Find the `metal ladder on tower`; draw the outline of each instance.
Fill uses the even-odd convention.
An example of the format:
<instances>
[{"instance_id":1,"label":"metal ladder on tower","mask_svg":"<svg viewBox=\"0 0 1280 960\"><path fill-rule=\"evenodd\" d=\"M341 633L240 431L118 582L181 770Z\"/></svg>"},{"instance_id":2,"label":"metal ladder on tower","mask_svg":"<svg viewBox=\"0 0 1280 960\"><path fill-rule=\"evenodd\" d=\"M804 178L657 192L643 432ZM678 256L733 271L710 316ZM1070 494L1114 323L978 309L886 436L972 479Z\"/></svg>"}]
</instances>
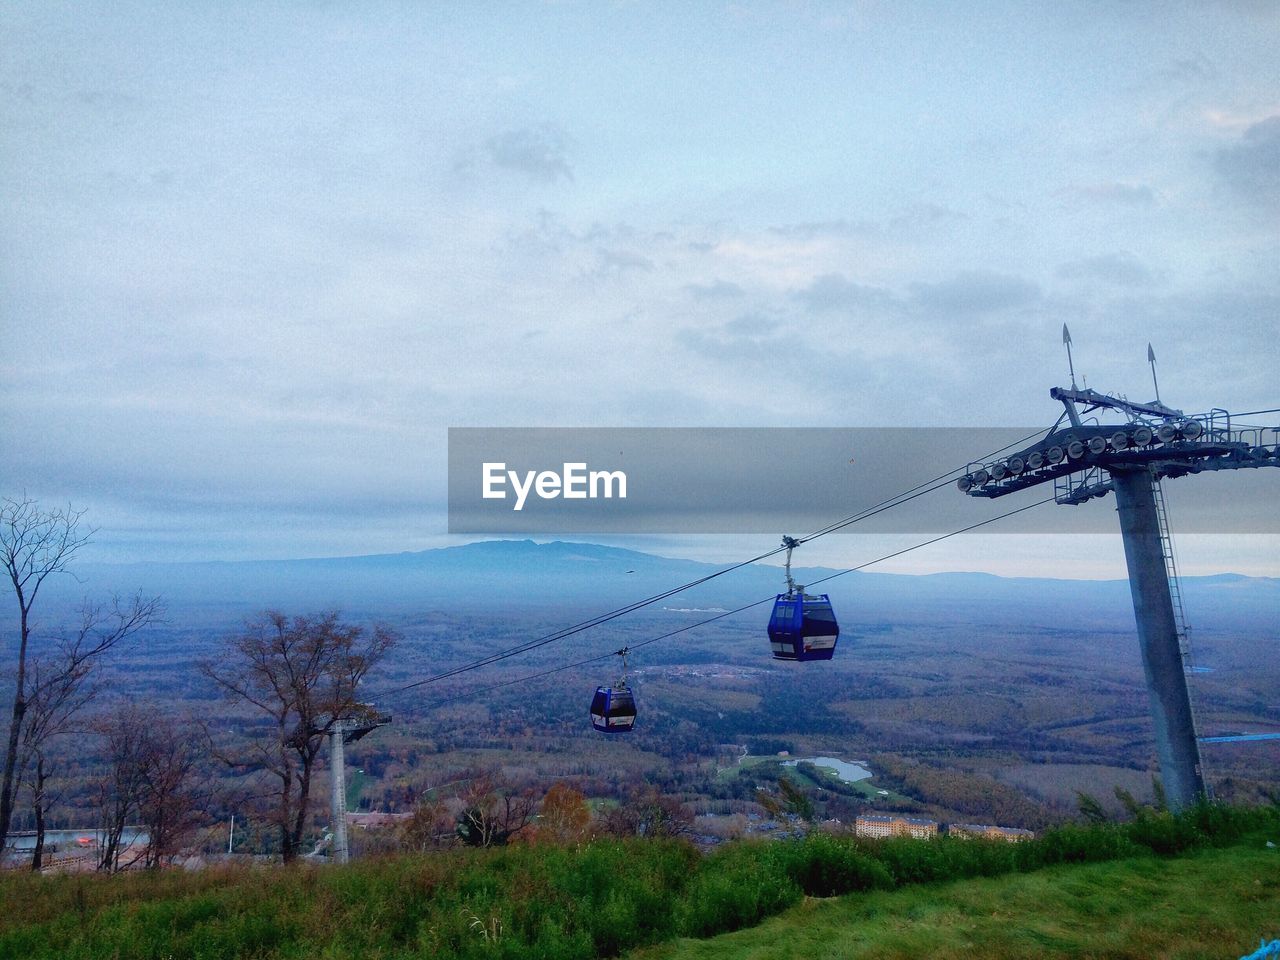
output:
<instances>
[{"instance_id":1,"label":"metal ladder on tower","mask_svg":"<svg viewBox=\"0 0 1280 960\"><path fill-rule=\"evenodd\" d=\"M1195 666L1192 644L1184 607L1176 557L1168 517L1167 508L1160 479L1153 475L1152 482L1162 553L1164 557L1180 650L1187 687L1195 737L1199 740L1199 720L1201 711L1195 689ZM1201 755L1200 764L1206 795L1212 796L1204 761Z\"/></svg>"}]
</instances>

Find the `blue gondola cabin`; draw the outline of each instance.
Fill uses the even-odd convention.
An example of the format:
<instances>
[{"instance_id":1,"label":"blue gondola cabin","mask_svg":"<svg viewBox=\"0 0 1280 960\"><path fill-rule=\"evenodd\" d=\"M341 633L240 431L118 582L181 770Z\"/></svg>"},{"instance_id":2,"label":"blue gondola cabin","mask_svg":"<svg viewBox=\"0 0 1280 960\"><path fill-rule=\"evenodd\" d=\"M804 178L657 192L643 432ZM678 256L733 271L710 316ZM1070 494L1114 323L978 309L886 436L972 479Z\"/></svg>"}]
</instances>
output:
<instances>
[{"instance_id":1,"label":"blue gondola cabin","mask_svg":"<svg viewBox=\"0 0 1280 960\"><path fill-rule=\"evenodd\" d=\"M623 682L616 687L598 687L593 698L590 711L592 725L597 730L609 734L626 733L632 730L636 717L636 708L634 695L630 688Z\"/></svg>"},{"instance_id":2,"label":"blue gondola cabin","mask_svg":"<svg viewBox=\"0 0 1280 960\"><path fill-rule=\"evenodd\" d=\"M768 631L773 657L777 659L799 661L830 660L834 654L839 634L839 627L827 595L808 595L801 592L777 595Z\"/></svg>"}]
</instances>

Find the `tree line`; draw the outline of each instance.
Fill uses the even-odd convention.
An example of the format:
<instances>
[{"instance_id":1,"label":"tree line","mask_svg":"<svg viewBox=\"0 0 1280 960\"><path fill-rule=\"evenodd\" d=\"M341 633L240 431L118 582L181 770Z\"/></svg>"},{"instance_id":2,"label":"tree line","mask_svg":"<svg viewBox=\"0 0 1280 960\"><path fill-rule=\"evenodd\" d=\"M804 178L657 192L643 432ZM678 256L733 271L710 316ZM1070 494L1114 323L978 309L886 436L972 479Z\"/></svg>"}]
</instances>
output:
<instances>
[{"instance_id":1,"label":"tree line","mask_svg":"<svg viewBox=\"0 0 1280 960\"><path fill-rule=\"evenodd\" d=\"M339 720L358 719L370 709L358 699L358 686L395 645L399 635L382 624L369 629L343 622L337 612L292 617L272 610L253 618L213 657L197 663L197 672L239 710L236 734L229 738L211 716L170 717L153 706L108 701L101 668L115 649L164 621L162 599L141 594L104 603L85 599L71 627L47 626L37 618L38 600L52 578L65 573L96 532L83 522L84 511L65 508L46 510L24 496L0 500L0 562L9 579L17 609L17 632L10 695L9 722L0 778L0 852L11 838L16 811L24 808L35 831L32 869L44 867L48 813L62 799L65 782L58 777L69 743L96 753L96 772L89 785L99 836L98 867L113 871L136 864L155 867L173 856L216 809L248 809L272 823L283 860L293 860L301 852L312 805L312 786L323 744ZM140 825L148 838L140 850L125 841L126 827ZM236 774L233 788L215 786L214 763Z\"/></svg>"}]
</instances>

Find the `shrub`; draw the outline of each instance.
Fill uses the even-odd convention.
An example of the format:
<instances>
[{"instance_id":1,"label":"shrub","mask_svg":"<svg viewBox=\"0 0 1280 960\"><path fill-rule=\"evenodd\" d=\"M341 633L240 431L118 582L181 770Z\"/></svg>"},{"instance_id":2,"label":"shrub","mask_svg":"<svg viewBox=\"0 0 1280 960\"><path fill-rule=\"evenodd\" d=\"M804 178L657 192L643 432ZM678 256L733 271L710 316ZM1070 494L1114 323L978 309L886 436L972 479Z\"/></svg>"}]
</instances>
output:
<instances>
[{"instance_id":1,"label":"shrub","mask_svg":"<svg viewBox=\"0 0 1280 960\"><path fill-rule=\"evenodd\" d=\"M1020 845L1020 866L1025 870L1061 863L1080 863L1104 861L1133 855L1141 851L1129 840L1123 829L1112 825L1097 825L1086 827L1068 824L1048 830L1034 842Z\"/></svg>"},{"instance_id":2,"label":"shrub","mask_svg":"<svg viewBox=\"0 0 1280 960\"><path fill-rule=\"evenodd\" d=\"M1125 825L1128 838L1134 843L1162 856L1172 856L1206 844L1209 838L1196 825L1194 813L1189 812L1176 815L1144 808L1140 810L1133 821Z\"/></svg>"},{"instance_id":3,"label":"shrub","mask_svg":"<svg viewBox=\"0 0 1280 960\"><path fill-rule=\"evenodd\" d=\"M677 929L685 936L708 936L749 926L799 901L803 895L800 888L785 872L770 843L757 841L731 844L716 851L706 858L684 889L676 909Z\"/></svg>"},{"instance_id":4,"label":"shrub","mask_svg":"<svg viewBox=\"0 0 1280 960\"><path fill-rule=\"evenodd\" d=\"M1203 799L1183 813L1208 840L1215 845L1226 845L1238 840L1250 832L1280 828L1280 807L1274 806L1247 807L1229 805L1211 800Z\"/></svg>"},{"instance_id":5,"label":"shrub","mask_svg":"<svg viewBox=\"0 0 1280 960\"><path fill-rule=\"evenodd\" d=\"M828 897L858 891L889 888L895 884L884 864L861 852L851 840L824 833L812 833L802 841L780 844L774 855L780 859L786 874L807 896Z\"/></svg>"},{"instance_id":6,"label":"shrub","mask_svg":"<svg viewBox=\"0 0 1280 960\"><path fill-rule=\"evenodd\" d=\"M519 956L526 957L530 960L592 960L599 955L596 946L588 932L584 930L570 932L554 921L545 920L535 929L529 942L520 952ZM513 951L509 949L507 955L512 955Z\"/></svg>"},{"instance_id":7,"label":"shrub","mask_svg":"<svg viewBox=\"0 0 1280 960\"><path fill-rule=\"evenodd\" d=\"M1018 869L1021 864L1020 848L1029 844L1014 844L977 838L961 838L945 836L927 841L904 838L893 838L876 842L867 848L885 865L896 884L933 883L975 876L990 876Z\"/></svg>"}]
</instances>

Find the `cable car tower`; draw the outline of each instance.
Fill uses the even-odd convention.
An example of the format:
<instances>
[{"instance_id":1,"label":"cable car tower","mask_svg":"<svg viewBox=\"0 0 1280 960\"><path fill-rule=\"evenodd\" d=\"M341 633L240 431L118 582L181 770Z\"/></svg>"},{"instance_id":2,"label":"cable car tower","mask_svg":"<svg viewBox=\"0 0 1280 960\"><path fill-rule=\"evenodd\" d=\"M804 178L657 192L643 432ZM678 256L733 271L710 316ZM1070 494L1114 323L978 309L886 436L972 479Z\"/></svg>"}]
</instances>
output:
<instances>
[{"instance_id":1,"label":"cable car tower","mask_svg":"<svg viewBox=\"0 0 1280 960\"><path fill-rule=\"evenodd\" d=\"M1063 339L1071 368L1071 388L1052 387L1049 395L1062 403L1069 426L1055 427L1039 442L990 464L971 463L957 485L968 496L996 498L1052 480L1058 504L1076 505L1115 492L1140 646L1150 698L1158 757L1168 802L1177 811L1206 793L1187 678L1189 648L1160 481L1206 471L1280 466L1280 427L1234 427L1226 409L1189 416L1160 402L1157 381L1155 402L1141 403L1076 387L1068 329L1063 325ZM1094 413L1117 412L1125 422L1104 425ZM1149 344L1148 357L1155 377L1155 356Z\"/></svg>"},{"instance_id":2,"label":"cable car tower","mask_svg":"<svg viewBox=\"0 0 1280 960\"><path fill-rule=\"evenodd\" d=\"M363 704L346 715L336 718L329 727L331 775L331 805L332 859L334 863L348 863L349 851L347 839L345 771L345 745L358 741L378 727L390 723L392 719L391 713L378 713L370 704Z\"/></svg>"}]
</instances>

